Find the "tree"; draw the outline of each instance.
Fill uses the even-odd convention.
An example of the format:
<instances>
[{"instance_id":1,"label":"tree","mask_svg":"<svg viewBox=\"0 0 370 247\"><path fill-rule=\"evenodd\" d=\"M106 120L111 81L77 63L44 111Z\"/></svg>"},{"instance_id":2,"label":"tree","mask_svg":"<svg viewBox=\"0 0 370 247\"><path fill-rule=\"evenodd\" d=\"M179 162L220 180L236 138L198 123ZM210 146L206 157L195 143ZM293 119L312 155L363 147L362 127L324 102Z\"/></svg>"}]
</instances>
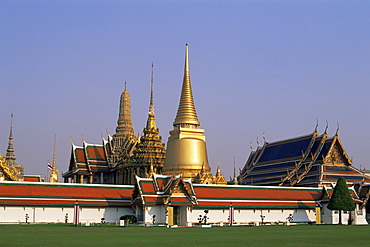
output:
<instances>
[{"instance_id":1,"label":"tree","mask_svg":"<svg viewBox=\"0 0 370 247\"><path fill-rule=\"evenodd\" d=\"M337 224L342 224L341 214L342 210L349 211L351 211L355 210L355 205L352 197L347 186L346 180L342 177L340 177L337 181L337 183L335 187L332 195L329 201L327 208L331 210L339 210L339 223Z\"/></svg>"}]
</instances>

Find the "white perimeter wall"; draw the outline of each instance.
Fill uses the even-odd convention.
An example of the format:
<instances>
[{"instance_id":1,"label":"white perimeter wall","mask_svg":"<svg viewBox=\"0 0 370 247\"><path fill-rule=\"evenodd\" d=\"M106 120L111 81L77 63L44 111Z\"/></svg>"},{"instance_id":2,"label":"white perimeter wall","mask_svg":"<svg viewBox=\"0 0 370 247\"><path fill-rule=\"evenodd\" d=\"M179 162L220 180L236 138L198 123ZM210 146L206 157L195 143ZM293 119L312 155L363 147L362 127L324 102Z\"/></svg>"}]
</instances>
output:
<instances>
[{"instance_id":1,"label":"white perimeter wall","mask_svg":"<svg viewBox=\"0 0 370 247\"><path fill-rule=\"evenodd\" d=\"M166 215L164 206L155 206L151 207L146 207L144 210L143 222L146 223L152 223L153 221L153 215L155 215L155 224L165 224L166 222Z\"/></svg>"},{"instance_id":2,"label":"white perimeter wall","mask_svg":"<svg viewBox=\"0 0 370 247\"><path fill-rule=\"evenodd\" d=\"M0 207L0 223L14 223L25 222L26 214L29 216L28 221L30 223L64 223L66 214L68 214L68 223L73 223L73 219L74 211L73 207L12 207ZM94 223L101 223L101 218L105 218L105 222L110 223L114 223L122 216L127 214L134 215L134 213L131 207L118 207L100 208L96 208L80 207L80 222L83 223L87 222Z\"/></svg>"},{"instance_id":3,"label":"white perimeter wall","mask_svg":"<svg viewBox=\"0 0 370 247\"><path fill-rule=\"evenodd\" d=\"M288 221L286 220L291 214L293 218L292 222L316 222L316 214L314 209L289 209L279 210L275 209L267 210L240 209L234 209L234 223L243 224L254 222L261 222L261 215L265 216L264 218L264 222L271 222L271 223ZM189 207L180 207L178 218L179 225L186 226L190 223L194 224L199 222L198 218L205 215L204 209L192 209ZM156 215L156 224L162 224L166 223L166 214L163 206L154 206L144 208L144 214L143 223L152 223L153 215ZM228 223L229 221L229 209L208 209L207 219L207 223L221 223L219 222Z\"/></svg>"},{"instance_id":4,"label":"white perimeter wall","mask_svg":"<svg viewBox=\"0 0 370 247\"><path fill-rule=\"evenodd\" d=\"M234 209L234 223L240 223L261 222L261 215L264 216L264 222L282 222L286 221L290 214L293 216L292 222L316 222L316 217L315 210L303 209L291 210L287 209L281 210L274 209L268 210L239 209ZM209 219L206 221L209 223L216 223L223 222L225 223L229 221L229 209L209 209L207 215ZM205 216L204 209L193 209L192 212L188 212L188 222L197 223L199 222L198 219L200 215Z\"/></svg>"}]
</instances>

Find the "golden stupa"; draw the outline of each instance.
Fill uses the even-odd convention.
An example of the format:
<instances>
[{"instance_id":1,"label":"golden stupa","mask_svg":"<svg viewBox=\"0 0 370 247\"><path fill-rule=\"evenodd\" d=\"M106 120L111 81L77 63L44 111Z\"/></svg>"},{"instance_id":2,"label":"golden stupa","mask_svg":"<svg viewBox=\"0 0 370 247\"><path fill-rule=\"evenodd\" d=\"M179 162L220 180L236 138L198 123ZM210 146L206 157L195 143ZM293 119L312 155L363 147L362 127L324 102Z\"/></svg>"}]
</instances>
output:
<instances>
[{"instance_id":1,"label":"golden stupa","mask_svg":"<svg viewBox=\"0 0 370 247\"><path fill-rule=\"evenodd\" d=\"M199 129L200 123L197 116L195 108L191 86L188 53L188 43L186 46L184 76L179 106L175 120L173 124L174 130L170 131L170 136L167 143L167 154L166 161L162 169L162 174L181 174L183 178L192 178L194 182L199 182L197 178L207 175L213 177L210 173L211 169L208 162L206 143L203 129Z\"/></svg>"}]
</instances>

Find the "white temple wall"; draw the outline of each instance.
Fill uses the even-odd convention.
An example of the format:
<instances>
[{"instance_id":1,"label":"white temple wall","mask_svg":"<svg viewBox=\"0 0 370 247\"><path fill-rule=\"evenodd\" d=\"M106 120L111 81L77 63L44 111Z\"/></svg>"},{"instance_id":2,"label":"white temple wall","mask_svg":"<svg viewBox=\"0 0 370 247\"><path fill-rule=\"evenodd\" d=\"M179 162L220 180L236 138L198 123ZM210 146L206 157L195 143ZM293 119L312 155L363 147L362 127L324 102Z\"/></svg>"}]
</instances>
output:
<instances>
[{"instance_id":1,"label":"white temple wall","mask_svg":"<svg viewBox=\"0 0 370 247\"><path fill-rule=\"evenodd\" d=\"M100 208L80 207L80 222L82 223L86 222L95 223L101 223L103 217L106 223L114 223L119 220L121 216L129 214L130 215L134 215L133 211L131 207L118 207Z\"/></svg>"},{"instance_id":2,"label":"white temple wall","mask_svg":"<svg viewBox=\"0 0 370 247\"><path fill-rule=\"evenodd\" d=\"M234 208L234 223L240 224L244 224L254 222L261 222L262 220L261 216L264 216L263 219L264 222L271 222L271 223L288 221L288 217L292 215L292 222L316 222L316 216L314 209L274 209L267 210L241 209ZM229 222L229 209L208 209L207 219L207 223L218 223L222 222L227 223ZM205 214L204 209L193 209L188 215L188 222L195 223L199 223L198 218L202 218Z\"/></svg>"},{"instance_id":3,"label":"white temple wall","mask_svg":"<svg viewBox=\"0 0 370 247\"><path fill-rule=\"evenodd\" d=\"M165 209L163 205L155 205L157 206L146 207L144 211L144 215L143 222L145 223L152 224L153 222L153 217L155 214L155 224L165 224L166 222L166 218Z\"/></svg>"},{"instance_id":4,"label":"white temple wall","mask_svg":"<svg viewBox=\"0 0 370 247\"><path fill-rule=\"evenodd\" d=\"M68 223L73 223L74 217L74 207L20 207L6 206L4 207L0 207L0 223L24 223L26 220L26 214L28 214L28 223L64 223L68 213ZM89 222L90 223L101 223L101 218L105 218L105 223L115 223L122 216L127 214L134 215L133 211L131 207L118 207L100 208L80 207L80 222L83 223Z\"/></svg>"}]
</instances>

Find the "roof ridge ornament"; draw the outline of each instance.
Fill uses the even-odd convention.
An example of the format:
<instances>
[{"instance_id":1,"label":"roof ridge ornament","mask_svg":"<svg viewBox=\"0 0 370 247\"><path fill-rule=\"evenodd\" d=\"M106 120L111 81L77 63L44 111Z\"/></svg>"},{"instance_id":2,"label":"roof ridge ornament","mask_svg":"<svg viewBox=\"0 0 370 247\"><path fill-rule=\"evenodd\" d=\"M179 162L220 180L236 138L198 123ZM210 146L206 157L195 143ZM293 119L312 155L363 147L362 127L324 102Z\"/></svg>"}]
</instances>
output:
<instances>
[{"instance_id":1,"label":"roof ridge ornament","mask_svg":"<svg viewBox=\"0 0 370 247\"><path fill-rule=\"evenodd\" d=\"M326 119L326 125L325 129L324 134L327 134L328 125L328 121Z\"/></svg>"},{"instance_id":2,"label":"roof ridge ornament","mask_svg":"<svg viewBox=\"0 0 370 247\"><path fill-rule=\"evenodd\" d=\"M338 136L338 132L340 128L339 122L337 122L337 129L335 135L336 136Z\"/></svg>"},{"instance_id":3,"label":"roof ridge ornament","mask_svg":"<svg viewBox=\"0 0 370 247\"><path fill-rule=\"evenodd\" d=\"M267 143L265 133L264 131L262 135L264 142L265 143Z\"/></svg>"},{"instance_id":4,"label":"roof ridge ornament","mask_svg":"<svg viewBox=\"0 0 370 247\"><path fill-rule=\"evenodd\" d=\"M318 124L319 126L318 118L316 118L316 124L314 132L318 132Z\"/></svg>"}]
</instances>

